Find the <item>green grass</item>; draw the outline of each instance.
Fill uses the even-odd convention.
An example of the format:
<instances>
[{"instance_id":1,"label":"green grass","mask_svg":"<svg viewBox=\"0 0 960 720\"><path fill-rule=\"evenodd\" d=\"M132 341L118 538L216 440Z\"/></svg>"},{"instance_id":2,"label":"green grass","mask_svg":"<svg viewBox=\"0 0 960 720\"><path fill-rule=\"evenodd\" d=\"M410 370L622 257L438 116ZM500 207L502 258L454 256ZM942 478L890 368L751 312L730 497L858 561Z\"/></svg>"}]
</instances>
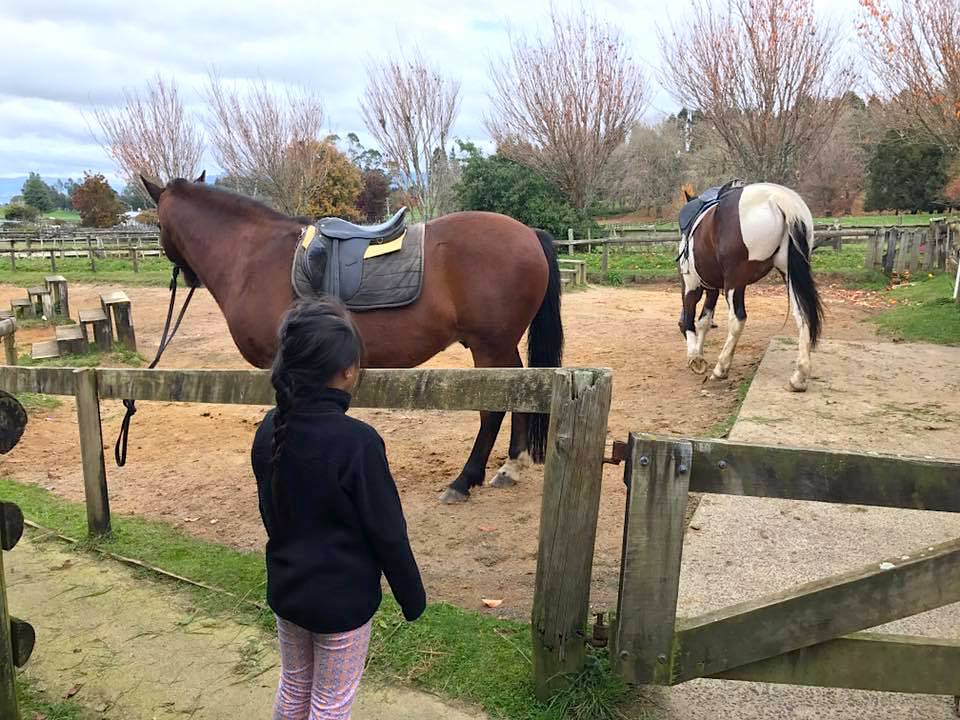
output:
<instances>
[{"instance_id":1,"label":"green grass","mask_svg":"<svg viewBox=\"0 0 960 720\"><path fill-rule=\"evenodd\" d=\"M139 272L134 273L131 260L124 258L97 258L97 271L93 272L88 258L56 258L57 274L61 274L71 282L81 282L138 286L166 287L169 283L172 267L171 263L164 257L150 257L139 260ZM51 273L49 258L17 258L17 271L11 271L9 257L0 257L0 282L24 287L43 284L43 278Z\"/></svg>"},{"instance_id":2,"label":"green grass","mask_svg":"<svg viewBox=\"0 0 960 720\"><path fill-rule=\"evenodd\" d=\"M896 306L872 318L882 332L896 339L917 342L927 342L951 345L960 345L960 305L952 299L953 279L949 274L942 273L889 291L888 297L896 302Z\"/></svg>"},{"instance_id":3,"label":"green grass","mask_svg":"<svg viewBox=\"0 0 960 720\"><path fill-rule=\"evenodd\" d=\"M740 410L749 390L751 384L756 372L756 367L749 369L747 376L740 383L737 390L736 401L735 407L729 416L725 419L716 423L706 430L705 436L713 438L724 438L728 436L734 425L738 417Z\"/></svg>"},{"instance_id":4,"label":"green grass","mask_svg":"<svg viewBox=\"0 0 960 720\"><path fill-rule=\"evenodd\" d=\"M108 353L104 353L97 351L79 355L69 355L56 358L41 360L36 360L27 354L19 355L18 364L23 366L72 368L126 365L134 367L140 367L146 362L145 358L138 353L123 347L116 347Z\"/></svg>"},{"instance_id":5,"label":"green grass","mask_svg":"<svg viewBox=\"0 0 960 720\"><path fill-rule=\"evenodd\" d=\"M634 248L622 253L611 247L608 256L608 271L605 277L596 277L601 271L602 253L600 249L587 253L575 253L572 257L586 262L589 273L602 282L612 285L620 285L636 282L672 279L677 277L676 248L672 244L650 247ZM830 276L848 285L873 289L882 289L888 284L883 274L865 268L866 244L846 244L839 253L830 248L818 249L813 256L814 273Z\"/></svg>"},{"instance_id":6,"label":"green grass","mask_svg":"<svg viewBox=\"0 0 960 720\"><path fill-rule=\"evenodd\" d=\"M72 210L57 210L46 213L43 213L43 217L70 221L79 223L81 219L79 212Z\"/></svg>"},{"instance_id":7,"label":"green grass","mask_svg":"<svg viewBox=\"0 0 960 720\"><path fill-rule=\"evenodd\" d=\"M44 720L93 720L103 715L97 714L73 701L61 701L50 698L44 693L38 690L34 683L27 681L22 676L17 678L17 694L19 709L23 720L34 720L40 718Z\"/></svg>"},{"instance_id":8,"label":"green grass","mask_svg":"<svg viewBox=\"0 0 960 720\"><path fill-rule=\"evenodd\" d=\"M29 415L30 414L46 410L52 410L62 406L62 400L56 396L37 393L20 393L15 396Z\"/></svg>"},{"instance_id":9,"label":"green grass","mask_svg":"<svg viewBox=\"0 0 960 720\"><path fill-rule=\"evenodd\" d=\"M587 670L575 679L571 687L548 704L539 702L533 694L529 625L469 612L445 603L431 603L420 621L406 623L396 602L387 594L375 619L370 648L369 675L378 680L406 684L432 693L478 705L492 717L514 720L585 720L589 718L620 720L619 709L635 700L610 673L604 651L592 656ZM265 567L262 553L246 552L196 539L164 523L115 514L112 519L113 531L111 537L82 543L80 549L101 550L132 558L212 586L231 589L233 596L187 587L197 607L208 613L228 612L273 631L273 615L241 602L239 598L265 602ZM69 502L35 486L0 478L0 497L18 503L28 519L71 538L86 537L86 516L83 504ZM631 718L641 718L643 711L631 704Z\"/></svg>"}]
</instances>

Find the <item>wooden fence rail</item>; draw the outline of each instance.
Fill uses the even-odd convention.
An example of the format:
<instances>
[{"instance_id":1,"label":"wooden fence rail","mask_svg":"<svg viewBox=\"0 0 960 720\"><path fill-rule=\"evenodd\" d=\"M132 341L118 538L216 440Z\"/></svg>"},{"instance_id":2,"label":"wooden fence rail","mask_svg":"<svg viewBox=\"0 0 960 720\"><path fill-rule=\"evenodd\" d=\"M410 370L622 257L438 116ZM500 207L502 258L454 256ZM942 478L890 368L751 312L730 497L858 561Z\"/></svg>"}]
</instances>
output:
<instances>
[{"instance_id":1,"label":"wooden fence rail","mask_svg":"<svg viewBox=\"0 0 960 720\"><path fill-rule=\"evenodd\" d=\"M960 601L960 539L918 549L855 570L692 618L676 618L680 565L688 491L942 511L960 512L960 462L759 446L713 440L681 440L633 434L625 451L628 496L617 620L613 635L615 668L628 682L671 685L702 677L880 690L960 695L960 678L954 670L960 661L960 641L867 633L865 629Z\"/></svg>"}]
</instances>

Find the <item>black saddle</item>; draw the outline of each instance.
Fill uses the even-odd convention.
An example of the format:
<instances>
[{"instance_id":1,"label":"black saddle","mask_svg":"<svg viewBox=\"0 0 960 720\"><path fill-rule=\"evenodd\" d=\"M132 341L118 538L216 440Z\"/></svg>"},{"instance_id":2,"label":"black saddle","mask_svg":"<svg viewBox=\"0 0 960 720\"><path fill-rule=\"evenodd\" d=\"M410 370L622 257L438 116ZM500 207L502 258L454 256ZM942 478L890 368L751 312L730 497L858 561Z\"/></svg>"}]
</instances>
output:
<instances>
[{"instance_id":1,"label":"black saddle","mask_svg":"<svg viewBox=\"0 0 960 720\"><path fill-rule=\"evenodd\" d=\"M339 218L328 217L320 220L316 225L316 235L309 244L306 260L307 270L311 286L315 292L328 294L346 301L355 295L360 286L363 274L363 258L369 246L388 243L400 237L406 229L405 218L408 209L404 207L399 210L385 223L373 225L358 225Z\"/></svg>"},{"instance_id":2,"label":"black saddle","mask_svg":"<svg viewBox=\"0 0 960 720\"><path fill-rule=\"evenodd\" d=\"M679 222L682 237L687 237L698 219L711 208L716 205L735 188L741 187L743 183L737 179L733 179L723 185L706 189L698 196L687 202L680 211Z\"/></svg>"},{"instance_id":3,"label":"black saddle","mask_svg":"<svg viewBox=\"0 0 960 720\"><path fill-rule=\"evenodd\" d=\"M387 242L396 238L404 231L407 208L403 207L384 223L369 225L357 225L341 218L329 217L321 219L317 224L317 229L320 234L333 240L344 241L359 239L367 240L373 243Z\"/></svg>"}]
</instances>

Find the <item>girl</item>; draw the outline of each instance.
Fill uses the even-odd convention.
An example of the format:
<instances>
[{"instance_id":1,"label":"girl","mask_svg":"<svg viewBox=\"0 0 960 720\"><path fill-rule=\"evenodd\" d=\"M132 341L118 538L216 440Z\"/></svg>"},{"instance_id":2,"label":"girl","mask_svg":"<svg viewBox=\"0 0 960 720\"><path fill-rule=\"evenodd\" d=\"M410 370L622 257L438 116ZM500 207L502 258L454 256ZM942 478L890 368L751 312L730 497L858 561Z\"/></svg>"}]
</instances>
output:
<instances>
[{"instance_id":1,"label":"girl","mask_svg":"<svg viewBox=\"0 0 960 720\"><path fill-rule=\"evenodd\" d=\"M261 516L267 532L267 601L276 616L282 663L273 720L348 720L364 667L373 616L381 601L381 572L385 575L407 621L416 620L425 609L425 593L409 542L397 489L389 470L383 440L373 428L346 415L363 356L362 340L342 304L334 299L299 301L285 316L271 373L278 406L267 414L256 434L252 451L253 470L257 480Z\"/></svg>"}]
</instances>

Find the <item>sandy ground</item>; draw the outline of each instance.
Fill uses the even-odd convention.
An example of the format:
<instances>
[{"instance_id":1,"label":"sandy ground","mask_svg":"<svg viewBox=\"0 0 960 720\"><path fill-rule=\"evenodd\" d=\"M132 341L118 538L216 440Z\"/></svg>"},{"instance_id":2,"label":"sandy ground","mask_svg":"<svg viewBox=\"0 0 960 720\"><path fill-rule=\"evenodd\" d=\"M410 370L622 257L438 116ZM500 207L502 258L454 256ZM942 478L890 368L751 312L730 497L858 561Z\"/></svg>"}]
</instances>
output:
<instances>
[{"instance_id":1,"label":"sandy ground","mask_svg":"<svg viewBox=\"0 0 960 720\"><path fill-rule=\"evenodd\" d=\"M225 617L213 619L198 614L185 595L168 584L152 582L125 565L70 551L58 542L33 542L36 533L30 533L12 552L4 554L11 612L29 619L35 628L39 642L23 674L48 696L55 698L71 697L106 720L170 720L188 718L219 720L270 717L280 664L276 640L260 630ZM453 707L425 693L362 682L352 717L357 720L482 720L484 713Z\"/></svg>"},{"instance_id":2,"label":"sandy ground","mask_svg":"<svg viewBox=\"0 0 960 720\"><path fill-rule=\"evenodd\" d=\"M356 411L383 434L402 499L414 548L431 598L481 610L481 598L504 598L497 615L528 618L531 606L543 470L534 467L514 489L476 489L467 505L439 505L437 495L460 470L478 429L478 417L467 413ZM781 285L754 286L747 292L748 321L728 381L706 383L686 369L684 344L677 327L680 294L674 285L625 289L599 288L568 294L564 299L567 365L606 366L615 370L609 439L624 439L630 430L697 436L729 415L736 402L736 388L747 373L755 369L772 336L794 330L792 318L784 331L787 301ZM261 549L264 539L249 462L249 449L255 427L266 409L254 407L141 403L133 423L128 466L115 468L111 456L123 409L118 402L104 401L102 413L112 511L163 520L200 537L245 549ZM0 472L21 481L35 483L72 500L82 499L82 473L72 400L65 397L62 407L34 415L15 454L0 460ZM161 367L236 368L247 367L234 346L218 308L206 291L200 291ZM606 466L595 560L593 606L603 609L615 606L624 504L622 468ZM862 340L875 338L873 326L862 321L876 302L864 294L826 289L827 338ZM167 307L168 291L158 288L124 288L132 300L134 321L142 355L153 356ZM116 288L75 285L70 290L73 310L98 306L97 294ZM468 353L457 345L429 361L433 367L462 367L470 364ZM720 312L719 326L707 339L707 359L714 362L725 336L726 312ZM52 337L50 329L21 330L17 337L25 353L31 341ZM506 456L507 433L503 431L488 468L491 474ZM0 305L24 291L0 285ZM789 404L798 398L785 392L782 402Z\"/></svg>"},{"instance_id":3,"label":"sandy ground","mask_svg":"<svg viewBox=\"0 0 960 720\"><path fill-rule=\"evenodd\" d=\"M778 339L770 344L730 438L744 442L960 459L956 428L960 422L960 349L939 346L830 341L816 355L814 378L806 395L790 396L782 393L782 379L792 363L795 347ZM957 514L726 496L704 496L685 539L680 590L680 615L695 615L890 558L960 537L960 518ZM716 720L747 718L763 720L799 719L948 720L955 717L950 698L714 681L691 682L659 693L665 719ZM885 625L879 631L960 639L960 605L952 605Z\"/></svg>"}]
</instances>

